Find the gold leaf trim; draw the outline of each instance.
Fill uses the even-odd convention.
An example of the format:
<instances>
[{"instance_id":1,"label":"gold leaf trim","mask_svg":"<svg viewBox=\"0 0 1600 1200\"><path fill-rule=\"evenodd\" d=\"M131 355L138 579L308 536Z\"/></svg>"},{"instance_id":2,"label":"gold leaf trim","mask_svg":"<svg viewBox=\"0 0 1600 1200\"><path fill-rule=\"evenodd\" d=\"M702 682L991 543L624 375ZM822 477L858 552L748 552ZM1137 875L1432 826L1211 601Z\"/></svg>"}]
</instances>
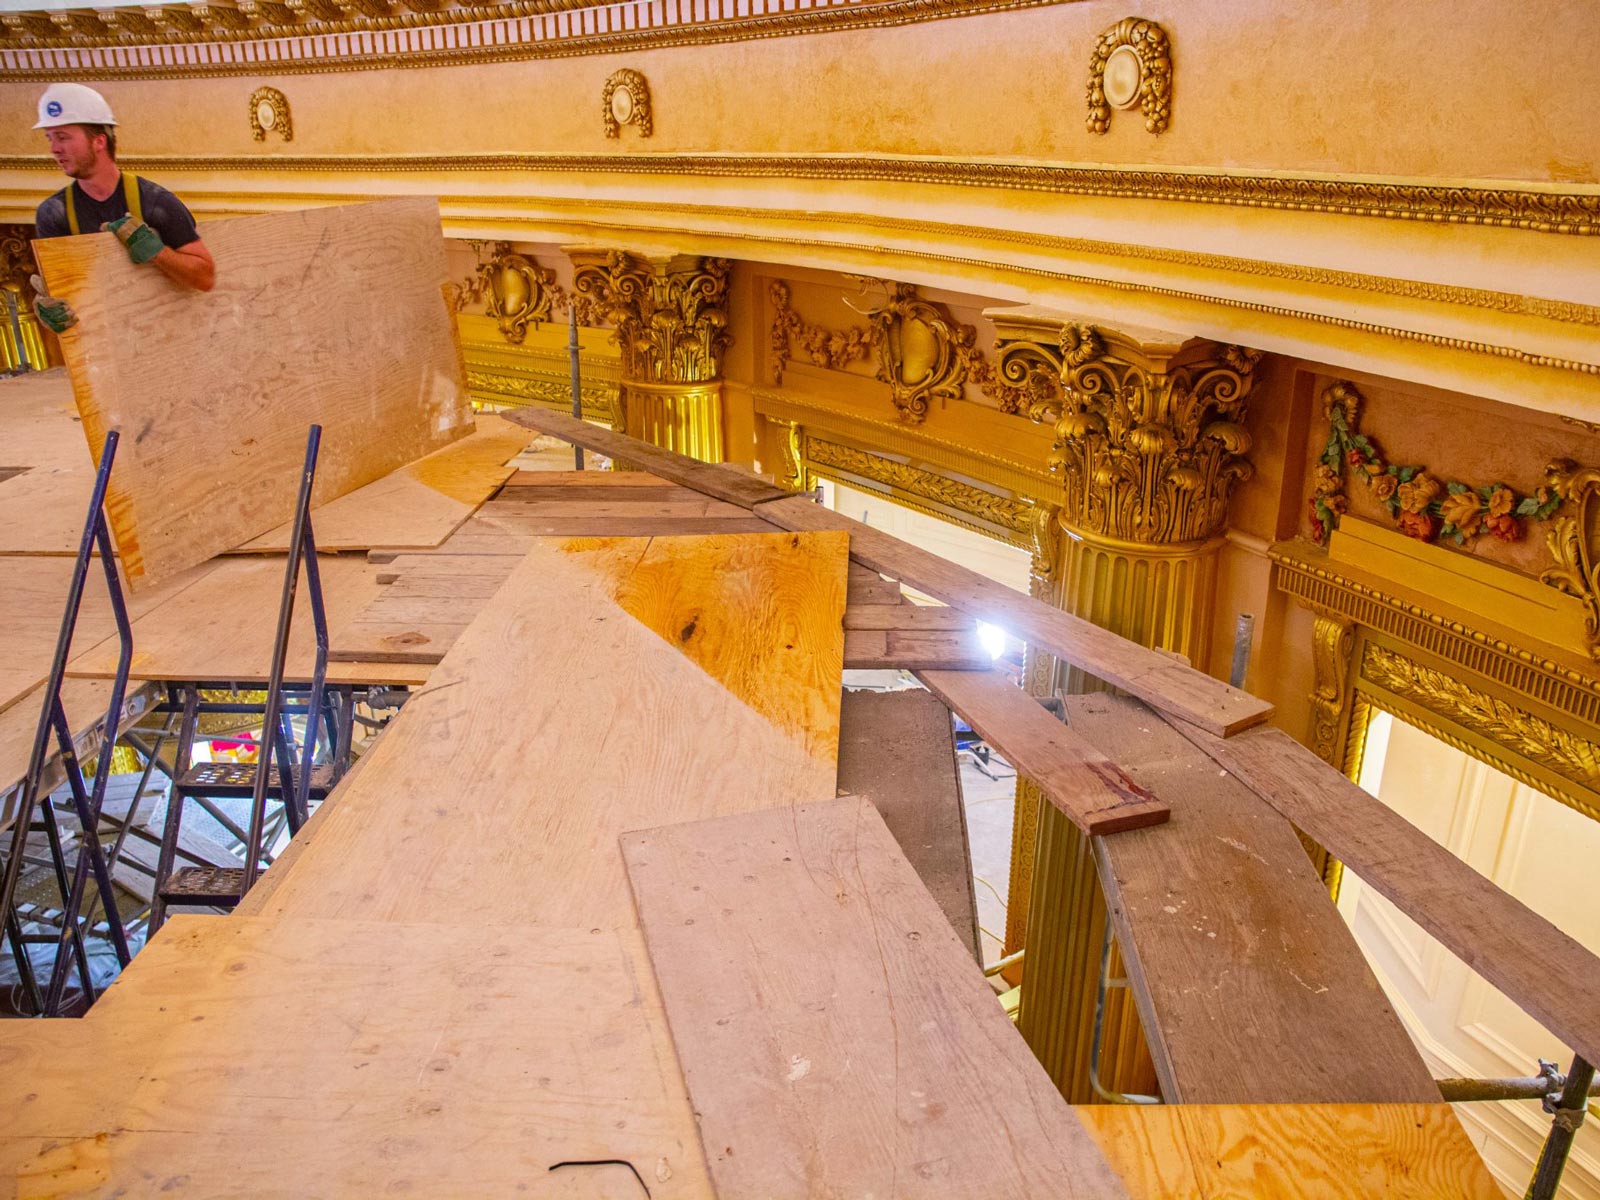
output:
<instances>
[{"instance_id":1,"label":"gold leaf trim","mask_svg":"<svg viewBox=\"0 0 1600 1200\"><path fill-rule=\"evenodd\" d=\"M1006 540L1031 543L1034 505L1010 499L971 485L862 450L809 436L804 438L804 458L808 468L852 474L955 510L977 520L1009 530L1020 538Z\"/></svg>"}]
</instances>

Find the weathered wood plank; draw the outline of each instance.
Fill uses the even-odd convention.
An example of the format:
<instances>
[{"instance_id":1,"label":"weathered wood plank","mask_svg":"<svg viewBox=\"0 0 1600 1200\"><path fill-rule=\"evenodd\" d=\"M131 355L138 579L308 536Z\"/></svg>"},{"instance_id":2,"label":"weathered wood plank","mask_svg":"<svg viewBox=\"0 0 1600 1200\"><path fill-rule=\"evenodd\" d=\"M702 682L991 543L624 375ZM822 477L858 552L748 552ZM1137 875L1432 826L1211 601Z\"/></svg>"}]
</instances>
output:
<instances>
[{"instance_id":1,"label":"weathered wood plank","mask_svg":"<svg viewBox=\"0 0 1600 1200\"><path fill-rule=\"evenodd\" d=\"M988 671L994 662L974 635L945 632L915 632L868 630L848 630L845 634L846 666L852 669L889 669L912 670L936 669L956 671Z\"/></svg>"},{"instance_id":2,"label":"weathered wood plank","mask_svg":"<svg viewBox=\"0 0 1600 1200\"><path fill-rule=\"evenodd\" d=\"M1099 694L1067 698L1069 725L1144 787L1173 800L1170 822L1093 842L1097 865L1165 1100L1170 1103L1439 1103L1438 1088L1287 821L1144 706L1128 698ZM1294 1047L1290 1069L1281 1057L1259 1053L1262 1046Z\"/></svg>"},{"instance_id":3,"label":"weathered wood plank","mask_svg":"<svg viewBox=\"0 0 1600 1200\"><path fill-rule=\"evenodd\" d=\"M788 496L788 492L727 464L708 464L560 413L533 407L509 410L503 414L508 419L538 432L561 439L638 467L654 476L748 509L761 502Z\"/></svg>"},{"instance_id":4,"label":"weathered wood plank","mask_svg":"<svg viewBox=\"0 0 1600 1200\"><path fill-rule=\"evenodd\" d=\"M724 1197L894 1196L898 1198L968 1196L1115 1197L1126 1194L1093 1142L1002 1012L980 972L869 803L852 798L623 834L620 843L717 1192Z\"/></svg>"},{"instance_id":5,"label":"weathered wood plank","mask_svg":"<svg viewBox=\"0 0 1600 1200\"><path fill-rule=\"evenodd\" d=\"M1018 771L1030 778L1062 813L1086 834L1109 834L1167 821L1170 812L1166 803L1136 782L1084 738L1050 714L1032 698L995 671L917 671L917 678L950 708L959 714Z\"/></svg>"},{"instance_id":6,"label":"weathered wood plank","mask_svg":"<svg viewBox=\"0 0 1600 1200\"><path fill-rule=\"evenodd\" d=\"M838 783L839 793L858 796L873 804L914 869L976 961L982 961L970 849L951 714L937 698L916 688L892 692L845 691L841 711Z\"/></svg>"},{"instance_id":7,"label":"weathered wood plank","mask_svg":"<svg viewBox=\"0 0 1600 1200\"><path fill-rule=\"evenodd\" d=\"M1600 958L1477 872L1279 729L1265 728L1224 740L1182 723L1174 723L1181 732L1420 925L1428 933L1587 1060L1600 1063Z\"/></svg>"},{"instance_id":8,"label":"weathered wood plank","mask_svg":"<svg viewBox=\"0 0 1600 1200\"><path fill-rule=\"evenodd\" d=\"M841 530L851 534L851 559L958 609L1003 628L1013 636L1057 656L1163 710L1225 737L1269 718L1273 706L1160 653L1139 646L1103 628L1042 603L929 552L899 540L879 530L823 508L802 496L759 504L755 513L781 527L798 531Z\"/></svg>"},{"instance_id":9,"label":"weathered wood plank","mask_svg":"<svg viewBox=\"0 0 1600 1200\"><path fill-rule=\"evenodd\" d=\"M309 423L324 426L313 503L324 504L457 439L473 426L453 324L441 295L446 268L436 199L416 197L202 223L201 232L217 263L217 286L211 293L192 292L132 263L114 237L102 234L39 241L34 251L52 292L73 302L81 320L61 338L86 436L97 461L109 430L123 432L106 506L131 588L168 576L281 524L294 507Z\"/></svg>"},{"instance_id":10,"label":"weathered wood plank","mask_svg":"<svg viewBox=\"0 0 1600 1200\"><path fill-rule=\"evenodd\" d=\"M976 631L977 620L969 614L957 609L900 603L861 603L848 605L845 614L845 629L850 630L891 630L929 632L957 632L971 635Z\"/></svg>"}]
</instances>

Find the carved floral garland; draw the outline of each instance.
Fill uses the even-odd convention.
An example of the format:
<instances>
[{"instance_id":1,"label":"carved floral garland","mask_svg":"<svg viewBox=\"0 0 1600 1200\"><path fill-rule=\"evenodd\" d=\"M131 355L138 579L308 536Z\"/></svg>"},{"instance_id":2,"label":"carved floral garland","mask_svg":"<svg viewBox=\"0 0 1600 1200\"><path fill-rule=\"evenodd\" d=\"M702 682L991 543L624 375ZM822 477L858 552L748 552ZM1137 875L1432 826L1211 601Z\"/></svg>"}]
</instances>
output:
<instances>
[{"instance_id":1,"label":"carved floral garland","mask_svg":"<svg viewBox=\"0 0 1600 1200\"><path fill-rule=\"evenodd\" d=\"M1426 543L1446 538L1458 546L1485 532L1508 543L1522 540L1528 520L1547 521L1561 504L1563 498L1549 487L1539 487L1534 495L1524 495L1502 482L1478 486L1434 476L1423 466L1386 463L1379 448L1357 429L1362 396L1353 384L1340 381L1323 392L1324 412L1331 430L1317 470L1310 512L1313 541L1322 544L1347 508L1346 470L1352 471L1396 521L1401 532Z\"/></svg>"}]
</instances>

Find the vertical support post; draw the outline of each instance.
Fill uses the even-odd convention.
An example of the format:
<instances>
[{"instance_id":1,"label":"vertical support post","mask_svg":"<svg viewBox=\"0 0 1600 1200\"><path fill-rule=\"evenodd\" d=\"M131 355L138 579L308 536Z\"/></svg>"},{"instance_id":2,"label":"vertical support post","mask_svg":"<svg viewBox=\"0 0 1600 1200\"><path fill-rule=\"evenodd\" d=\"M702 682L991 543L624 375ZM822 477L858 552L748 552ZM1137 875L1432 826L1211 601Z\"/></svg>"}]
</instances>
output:
<instances>
[{"instance_id":1,"label":"vertical support post","mask_svg":"<svg viewBox=\"0 0 1600 1200\"><path fill-rule=\"evenodd\" d=\"M1546 1099L1547 1110L1553 1112L1553 1123L1524 1200L1554 1200L1577 1129L1585 1118L1590 1088L1595 1078L1595 1067L1580 1056L1575 1056L1559 1098L1551 1109L1550 1100Z\"/></svg>"},{"instance_id":2,"label":"vertical support post","mask_svg":"<svg viewBox=\"0 0 1600 1200\"><path fill-rule=\"evenodd\" d=\"M579 328L576 305L572 303L569 307L569 343L570 384L573 417L578 420L583 420L582 409ZM574 445L575 469L580 471L584 470L584 453L582 447Z\"/></svg>"}]
</instances>

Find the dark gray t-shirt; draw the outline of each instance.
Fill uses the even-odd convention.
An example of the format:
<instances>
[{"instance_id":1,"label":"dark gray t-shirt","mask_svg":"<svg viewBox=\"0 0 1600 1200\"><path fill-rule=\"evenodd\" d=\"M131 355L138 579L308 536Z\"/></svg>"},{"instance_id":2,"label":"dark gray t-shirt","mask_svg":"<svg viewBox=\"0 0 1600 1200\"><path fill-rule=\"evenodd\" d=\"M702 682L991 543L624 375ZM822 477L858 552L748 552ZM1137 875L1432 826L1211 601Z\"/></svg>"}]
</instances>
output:
<instances>
[{"instance_id":1,"label":"dark gray t-shirt","mask_svg":"<svg viewBox=\"0 0 1600 1200\"><path fill-rule=\"evenodd\" d=\"M198 240L195 222L187 207L168 190L141 176L138 181L143 221L157 232L166 248L180 249ZM127 215L126 199L121 178L107 200L98 201L89 196L75 179L71 184L80 233L100 232L102 224ZM36 214L36 238L68 237L71 232L67 216L65 199L66 189L62 189L39 205Z\"/></svg>"}]
</instances>

